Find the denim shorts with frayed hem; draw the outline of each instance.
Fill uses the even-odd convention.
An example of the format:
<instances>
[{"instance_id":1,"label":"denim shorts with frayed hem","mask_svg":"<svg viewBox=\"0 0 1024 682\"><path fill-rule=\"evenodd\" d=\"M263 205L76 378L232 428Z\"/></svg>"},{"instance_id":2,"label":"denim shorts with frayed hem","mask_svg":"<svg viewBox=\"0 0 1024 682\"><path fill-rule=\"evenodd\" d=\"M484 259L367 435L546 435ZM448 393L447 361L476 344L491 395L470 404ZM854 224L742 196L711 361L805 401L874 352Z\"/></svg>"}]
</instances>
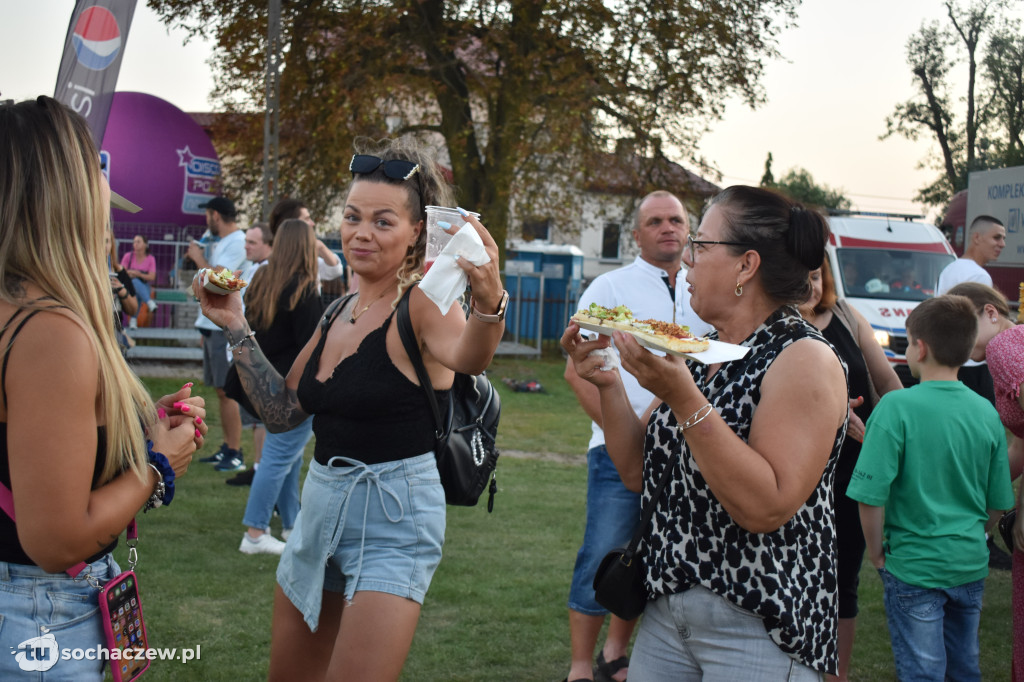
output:
<instances>
[{"instance_id":1,"label":"denim shorts with frayed hem","mask_svg":"<svg viewBox=\"0 0 1024 682\"><path fill-rule=\"evenodd\" d=\"M347 602L358 598L357 591L378 591L407 598L422 604L433 575L440 561L446 522L445 499L433 452L402 460L370 465L339 457L331 460L348 466L327 466L311 461L302 492L301 509L277 569L277 580L284 593L301 613L312 631L317 631L323 591L343 592Z\"/></svg>"},{"instance_id":2,"label":"denim shorts with frayed hem","mask_svg":"<svg viewBox=\"0 0 1024 682\"><path fill-rule=\"evenodd\" d=\"M103 660L63 658L61 651L77 649L95 651L98 646L107 646L98 601L99 589L84 580L75 580L66 573L48 573L36 566L0 562L0 680L27 679L101 681L105 664ZM87 566L85 571L104 584L121 572L113 557L108 554Z\"/></svg>"}]
</instances>

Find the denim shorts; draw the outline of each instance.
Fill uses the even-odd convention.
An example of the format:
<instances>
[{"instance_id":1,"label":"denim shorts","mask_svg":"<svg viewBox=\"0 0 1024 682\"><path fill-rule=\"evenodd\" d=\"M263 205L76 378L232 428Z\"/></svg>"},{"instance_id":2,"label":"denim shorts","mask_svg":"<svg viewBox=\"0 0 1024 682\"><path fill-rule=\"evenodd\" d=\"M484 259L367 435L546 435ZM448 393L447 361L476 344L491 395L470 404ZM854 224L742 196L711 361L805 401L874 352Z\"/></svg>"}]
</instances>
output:
<instances>
[{"instance_id":1,"label":"denim shorts","mask_svg":"<svg viewBox=\"0 0 1024 682\"><path fill-rule=\"evenodd\" d=\"M588 468L586 518L583 543L578 551L571 582L568 603L570 610L590 616L604 616L609 612L596 602L593 581L599 565L609 551L627 545L639 525L642 509L640 494L628 490L623 483L603 444L590 449L587 454Z\"/></svg>"},{"instance_id":2,"label":"denim shorts","mask_svg":"<svg viewBox=\"0 0 1024 682\"><path fill-rule=\"evenodd\" d=\"M36 566L0 562L0 680L103 680L104 661L61 657L62 650L80 649L84 650L106 645L98 603L99 590L84 580L75 580L65 573L48 573ZM86 571L102 584L120 573L120 569L110 554L87 566Z\"/></svg>"},{"instance_id":3,"label":"denim shorts","mask_svg":"<svg viewBox=\"0 0 1024 682\"><path fill-rule=\"evenodd\" d=\"M302 614L311 631L317 631L323 591L343 592L346 601L354 601L357 591L377 591L404 597L422 604L433 575L440 562L446 522L445 499L433 452L407 459L370 465L340 457L332 458L331 463L343 462L351 466L327 466L311 461L302 492L301 509L277 569L277 580L284 593Z\"/></svg>"}]
</instances>

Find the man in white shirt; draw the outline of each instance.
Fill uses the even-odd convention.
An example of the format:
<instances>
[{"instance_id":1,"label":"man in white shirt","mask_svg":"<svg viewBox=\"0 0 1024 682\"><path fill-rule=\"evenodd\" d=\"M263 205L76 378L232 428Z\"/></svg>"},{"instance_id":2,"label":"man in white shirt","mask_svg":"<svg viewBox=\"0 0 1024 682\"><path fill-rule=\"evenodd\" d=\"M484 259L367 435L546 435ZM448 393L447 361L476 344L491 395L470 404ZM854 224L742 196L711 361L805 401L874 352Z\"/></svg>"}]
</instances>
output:
<instances>
[{"instance_id":1,"label":"man in white shirt","mask_svg":"<svg viewBox=\"0 0 1024 682\"><path fill-rule=\"evenodd\" d=\"M577 376L570 358L564 375L593 424L588 453L587 514L584 539L577 556L568 600L572 663L567 680L590 679L598 636L608 612L595 601L592 583L599 563L610 550L626 545L640 520L641 506L640 495L626 489L607 453L601 422L600 400L596 387ZM638 319L656 319L689 326L692 333L701 337L712 329L694 314L689 304L690 298L681 259L690 232L688 215L680 200L669 192L657 191L645 196L637 209L635 226L632 233L641 253L633 263L597 277L581 296L579 307L584 310L593 302L606 307L627 305ZM611 615L607 638L596 662L602 678L624 679L628 664L627 647L636 621L626 621ZM641 387L633 376L623 371L622 380L634 411L639 415L651 404L653 395Z\"/></svg>"},{"instance_id":2,"label":"man in white shirt","mask_svg":"<svg viewBox=\"0 0 1024 682\"><path fill-rule=\"evenodd\" d=\"M244 281L251 283L252 277L259 268L266 263L272 253L271 234L267 223L256 223L248 228L245 232L245 238L244 245L246 258L249 263L248 267L244 270L241 276Z\"/></svg>"},{"instance_id":3,"label":"man in white shirt","mask_svg":"<svg viewBox=\"0 0 1024 682\"><path fill-rule=\"evenodd\" d=\"M981 215L973 220L968 231L967 244L963 256L944 268L939 277L935 295L943 295L956 285L965 282L977 282L992 286L991 275L982 267L987 263L997 259L1005 246L1006 232L1005 228L999 220L991 216ZM961 368L958 379L994 404L994 389L991 376L985 363L968 360Z\"/></svg>"},{"instance_id":4,"label":"man in white shirt","mask_svg":"<svg viewBox=\"0 0 1024 682\"><path fill-rule=\"evenodd\" d=\"M967 244L963 256L944 268L939 277L937 286L936 295L942 295L954 286L964 282L979 282L992 287L991 275L983 268L987 263L998 259L1006 243L1006 230L1000 221L992 216L980 215L973 220L968 231Z\"/></svg>"},{"instance_id":5,"label":"man in white shirt","mask_svg":"<svg viewBox=\"0 0 1024 682\"><path fill-rule=\"evenodd\" d=\"M199 461L215 463L217 471L241 471L245 469L241 444L241 419L237 402L227 397L223 389L229 365L227 340L222 330L200 312L195 323L203 337L203 382L216 388L224 441L216 453ZM208 261L204 254L202 246L197 242L192 242L188 249L188 255L200 269L210 267L225 267L234 272L242 269L246 261L244 235L236 221L237 212L234 203L225 197L216 197L199 206L206 209L207 223L211 234L220 238L213 247Z\"/></svg>"}]
</instances>

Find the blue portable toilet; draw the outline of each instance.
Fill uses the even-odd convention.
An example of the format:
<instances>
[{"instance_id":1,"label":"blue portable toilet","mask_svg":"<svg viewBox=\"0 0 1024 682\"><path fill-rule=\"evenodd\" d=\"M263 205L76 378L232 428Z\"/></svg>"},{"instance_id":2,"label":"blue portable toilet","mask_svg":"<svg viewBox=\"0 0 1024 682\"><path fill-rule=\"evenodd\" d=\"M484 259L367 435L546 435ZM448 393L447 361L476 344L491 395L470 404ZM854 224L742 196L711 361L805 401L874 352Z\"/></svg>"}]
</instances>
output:
<instances>
[{"instance_id":1,"label":"blue portable toilet","mask_svg":"<svg viewBox=\"0 0 1024 682\"><path fill-rule=\"evenodd\" d=\"M506 285L510 293L509 311L506 318L507 329L515 335L528 338L537 338L539 328L544 339L560 339L570 316L575 313L581 290L583 253L577 246L568 244L558 245L510 240L506 253ZM543 277L543 292L541 292L541 277Z\"/></svg>"}]
</instances>

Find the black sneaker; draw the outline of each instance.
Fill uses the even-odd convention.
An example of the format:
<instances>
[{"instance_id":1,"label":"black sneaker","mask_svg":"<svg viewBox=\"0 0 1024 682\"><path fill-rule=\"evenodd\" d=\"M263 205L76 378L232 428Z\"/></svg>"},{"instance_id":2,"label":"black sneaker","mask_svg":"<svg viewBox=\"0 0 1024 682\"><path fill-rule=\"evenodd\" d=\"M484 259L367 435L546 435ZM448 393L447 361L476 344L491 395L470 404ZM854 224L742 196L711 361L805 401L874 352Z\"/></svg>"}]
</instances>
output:
<instances>
[{"instance_id":1,"label":"black sneaker","mask_svg":"<svg viewBox=\"0 0 1024 682\"><path fill-rule=\"evenodd\" d=\"M218 464L223 460L224 456L229 449L227 444L225 441L220 447L220 449L211 455L200 459L199 462L206 463L211 463Z\"/></svg>"},{"instance_id":2,"label":"black sneaker","mask_svg":"<svg viewBox=\"0 0 1024 682\"><path fill-rule=\"evenodd\" d=\"M995 542L993 537L989 536L987 542L990 554L989 561L989 567L998 570L1006 570L1008 571L1012 569L1012 560L1011 556L1000 548Z\"/></svg>"},{"instance_id":3,"label":"black sneaker","mask_svg":"<svg viewBox=\"0 0 1024 682\"><path fill-rule=\"evenodd\" d=\"M220 462L214 465L215 470L221 472L240 472L246 469L244 462L242 450L235 450L227 448Z\"/></svg>"},{"instance_id":4,"label":"black sneaker","mask_svg":"<svg viewBox=\"0 0 1024 682\"><path fill-rule=\"evenodd\" d=\"M251 486L255 473L255 469L248 469L227 480L224 483L234 486Z\"/></svg>"}]
</instances>

